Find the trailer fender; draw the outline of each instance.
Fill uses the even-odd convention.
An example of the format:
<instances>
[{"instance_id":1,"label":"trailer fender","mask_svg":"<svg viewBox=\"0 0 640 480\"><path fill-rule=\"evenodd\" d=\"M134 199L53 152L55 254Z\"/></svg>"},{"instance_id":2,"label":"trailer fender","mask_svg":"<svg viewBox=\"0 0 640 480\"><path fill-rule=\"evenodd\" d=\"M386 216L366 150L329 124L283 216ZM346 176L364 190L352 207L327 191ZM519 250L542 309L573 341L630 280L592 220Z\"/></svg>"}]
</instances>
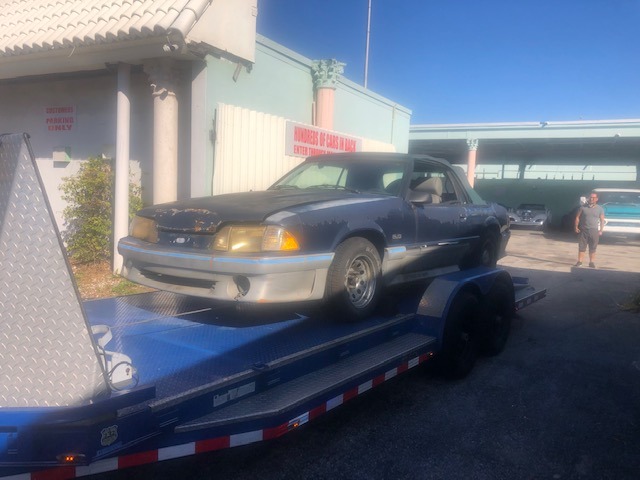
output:
<instances>
[{"instance_id":1,"label":"trailer fender","mask_svg":"<svg viewBox=\"0 0 640 480\"><path fill-rule=\"evenodd\" d=\"M455 299L463 291L472 293L477 296L479 304L478 313L475 319L477 330L482 330L486 327L485 323L487 318L483 311L490 301L490 293L496 283L501 284L513 285L510 274L504 270L484 267L479 267L436 278L427 288L421 298L416 312L427 332L438 339L438 346L442 348L442 341L445 331L445 324Z\"/></svg>"}]
</instances>

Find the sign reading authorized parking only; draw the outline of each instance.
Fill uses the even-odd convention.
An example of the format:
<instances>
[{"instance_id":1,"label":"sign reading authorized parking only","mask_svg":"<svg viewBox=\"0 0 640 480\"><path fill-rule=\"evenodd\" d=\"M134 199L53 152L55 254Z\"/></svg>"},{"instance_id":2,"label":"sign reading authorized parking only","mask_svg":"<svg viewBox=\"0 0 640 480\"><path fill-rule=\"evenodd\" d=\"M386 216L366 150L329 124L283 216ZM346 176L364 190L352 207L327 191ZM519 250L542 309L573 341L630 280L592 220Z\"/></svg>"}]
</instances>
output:
<instances>
[{"instance_id":1,"label":"sign reading authorized parking only","mask_svg":"<svg viewBox=\"0 0 640 480\"><path fill-rule=\"evenodd\" d=\"M362 151L362 140L358 138L352 137L335 132L293 122L286 121L286 134L285 151L286 155L304 157L315 155L344 152L353 152Z\"/></svg>"}]
</instances>

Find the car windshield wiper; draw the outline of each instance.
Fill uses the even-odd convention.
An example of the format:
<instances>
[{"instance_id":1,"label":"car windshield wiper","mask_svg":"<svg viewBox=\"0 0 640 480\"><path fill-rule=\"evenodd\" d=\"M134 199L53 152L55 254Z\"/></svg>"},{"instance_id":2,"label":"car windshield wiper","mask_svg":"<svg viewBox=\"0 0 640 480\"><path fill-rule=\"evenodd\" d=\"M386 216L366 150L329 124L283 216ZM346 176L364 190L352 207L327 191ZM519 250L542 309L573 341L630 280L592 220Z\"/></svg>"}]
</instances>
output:
<instances>
[{"instance_id":1,"label":"car windshield wiper","mask_svg":"<svg viewBox=\"0 0 640 480\"><path fill-rule=\"evenodd\" d=\"M360 191L355 189L349 188L341 185L333 184L320 184L316 185L313 185L305 188L308 189L331 189L342 190L351 192L356 193L360 193Z\"/></svg>"},{"instance_id":2,"label":"car windshield wiper","mask_svg":"<svg viewBox=\"0 0 640 480\"><path fill-rule=\"evenodd\" d=\"M278 184L280 185L275 185L269 188L271 190L276 190L293 189L297 190L300 188L299 187L295 185L283 184Z\"/></svg>"}]
</instances>

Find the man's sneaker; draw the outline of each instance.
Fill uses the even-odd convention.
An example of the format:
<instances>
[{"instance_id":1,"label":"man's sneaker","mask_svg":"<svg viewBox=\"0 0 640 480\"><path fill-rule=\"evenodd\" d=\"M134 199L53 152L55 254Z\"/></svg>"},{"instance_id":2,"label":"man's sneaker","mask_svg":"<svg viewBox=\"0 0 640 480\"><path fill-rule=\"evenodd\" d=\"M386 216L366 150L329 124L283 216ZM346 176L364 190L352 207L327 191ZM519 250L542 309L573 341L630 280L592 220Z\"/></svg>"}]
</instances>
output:
<instances>
[{"instance_id":1,"label":"man's sneaker","mask_svg":"<svg viewBox=\"0 0 640 480\"><path fill-rule=\"evenodd\" d=\"M573 266L578 267L582 266L582 262L579 261Z\"/></svg>"},{"instance_id":2,"label":"man's sneaker","mask_svg":"<svg viewBox=\"0 0 640 480\"><path fill-rule=\"evenodd\" d=\"M590 268L596 268L596 266L594 262L590 262L589 265Z\"/></svg>"}]
</instances>

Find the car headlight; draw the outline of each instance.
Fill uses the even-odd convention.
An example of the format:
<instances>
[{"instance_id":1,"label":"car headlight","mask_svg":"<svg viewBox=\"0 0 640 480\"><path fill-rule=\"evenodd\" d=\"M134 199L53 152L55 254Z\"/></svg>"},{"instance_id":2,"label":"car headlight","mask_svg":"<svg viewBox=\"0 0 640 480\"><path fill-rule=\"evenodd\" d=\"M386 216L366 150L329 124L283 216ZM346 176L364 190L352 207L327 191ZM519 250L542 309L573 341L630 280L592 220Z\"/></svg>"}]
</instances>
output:
<instances>
[{"instance_id":1,"label":"car headlight","mask_svg":"<svg viewBox=\"0 0 640 480\"><path fill-rule=\"evenodd\" d=\"M214 238L211 246L213 250L221 251L254 253L265 251L292 251L299 250L299 245L297 239L289 232L285 229L281 227L271 225L267 226L245 226L237 225L235 226L226 226L219 231Z\"/></svg>"},{"instance_id":2,"label":"car headlight","mask_svg":"<svg viewBox=\"0 0 640 480\"><path fill-rule=\"evenodd\" d=\"M157 223L155 220L135 215L131 223L129 230L129 235L135 238L152 243L158 243L158 236Z\"/></svg>"}]
</instances>

